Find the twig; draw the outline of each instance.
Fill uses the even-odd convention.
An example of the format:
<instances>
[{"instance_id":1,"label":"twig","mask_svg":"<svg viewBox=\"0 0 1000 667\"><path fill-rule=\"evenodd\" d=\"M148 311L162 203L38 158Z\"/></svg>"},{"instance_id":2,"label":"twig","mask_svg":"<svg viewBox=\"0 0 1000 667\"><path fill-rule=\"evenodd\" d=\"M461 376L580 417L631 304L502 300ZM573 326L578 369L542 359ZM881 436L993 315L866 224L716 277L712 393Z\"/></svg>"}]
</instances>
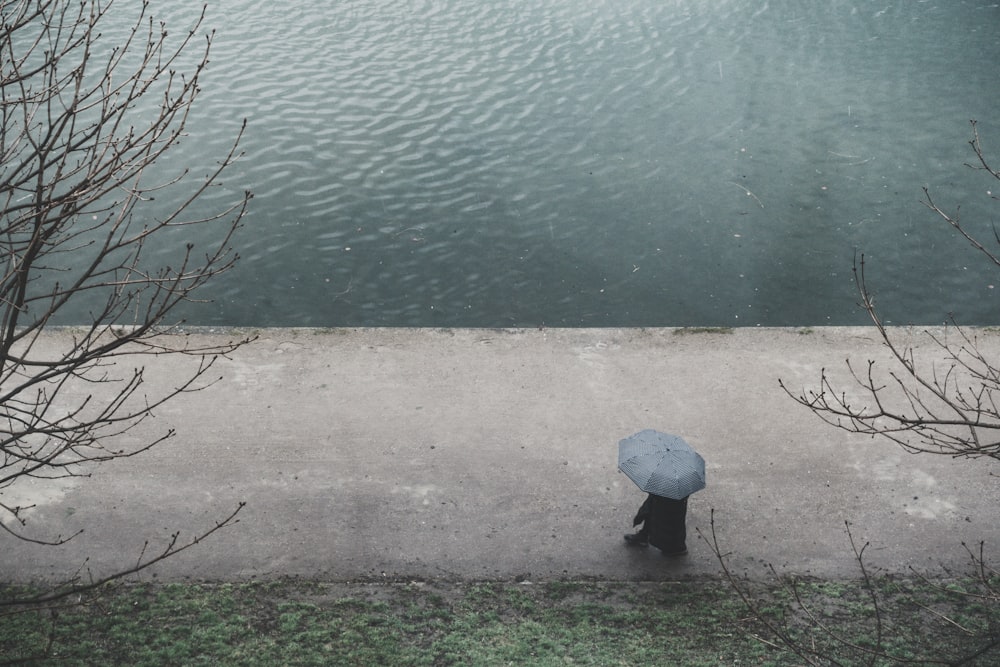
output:
<instances>
[{"instance_id":1,"label":"twig","mask_svg":"<svg viewBox=\"0 0 1000 667\"><path fill-rule=\"evenodd\" d=\"M958 623L946 615L941 613L918 601L911 599L911 602L928 612L934 615L957 628L969 636L975 636L975 632L968 629Z\"/></svg>"},{"instance_id":2,"label":"twig","mask_svg":"<svg viewBox=\"0 0 1000 667\"><path fill-rule=\"evenodd\" d=\"M242 501L227 516L210 528L184 542L179 541L180 533L176 532L172 534L166 546L156 554L146 557L148 543L144 544L138 560L132 567L83 583L79 583L80 576L76 575L34 596L0 600L0 608L45 604L64 599L69 596L97 589L107 584L141 572L172 556L197 545L218 531L240 522L237 516L247 503Z\"/></svg>"},{"instance_id":3,"label":"twig","mask_svg":"<svg viewBox=\"0 0 1000 667\"><path fill-rule=\"evenodd\" d=\"M730 181L731 184L734 185L744 191L746 195L753 198L763 210L764 206L760 199L751 191L738 183Z\"/></svg>"},{"instance_id":4,"label":"twig","mask_svg":"<svg viewBox=\"0 0 1000 667\"><path fill-rule=\"evenodd\" d=\"M828 151L828 153L834 156L850 160L858 160L858 161L846 163L846 166L856 166L860 165L865 164L875 159L874 156L866 159L860 159L860 156L843 154L832 151Z\"/></svg>"}]
</instances>

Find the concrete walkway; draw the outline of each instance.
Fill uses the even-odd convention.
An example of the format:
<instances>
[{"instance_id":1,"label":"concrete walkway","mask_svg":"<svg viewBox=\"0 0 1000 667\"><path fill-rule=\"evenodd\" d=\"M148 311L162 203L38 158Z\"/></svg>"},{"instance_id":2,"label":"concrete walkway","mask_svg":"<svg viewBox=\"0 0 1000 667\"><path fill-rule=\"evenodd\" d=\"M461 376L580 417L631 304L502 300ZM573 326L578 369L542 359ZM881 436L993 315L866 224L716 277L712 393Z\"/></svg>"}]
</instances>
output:
<instances>
[{"instance_id":1,"label":"concrete walkway","mask_svg":"<svg viewBox=\"0 0 1000 667\"><path fill-rule=\"evenodd\" d=\"M99 574L134 563L147 539L153 551L178 529L182 539L208 527L246 500L241 522L155 568L158 579L235 580L295 576L340 580L379 578L516 579L599 578L654 580L717 574L720 566L695 530L708 531L713 507L718 534L737 572L764 578L766 566L825 578L857 575L844 525L847 519L873 565L895 571L966 567L969 558L960 543L985 541L993 556L1000 550L998 465L907 454L893 445L841 433L791 401L778 387L779 377L793 387L815 387L824 366L850 390L844 360L885 357L870 328L821 328L813 330L749 329L720 333L674 330L438 330L416 329L322 330L269 329L216 368L224 378L210 388L167 404L134 437L176 428L179 436L140 457L102 466L91 479L27 484L5 491L0 502L37 502L28 518L31 535L52 536L86 530L66 546L43 548L3 539L0 566L4 579L19 581L60 577L84 566ZM617 440L645 427L681 434L708 461L708 486L689 503L689 557L670 561L654 550L627 549L621 541L643 496L615 467ZM145 359L150 390L181 381L185 359ZM1000 334L984 333L986 346L1000 360ZM195 336L208 342L233 337L226 331Z\"/></svg>"}]
</instances>

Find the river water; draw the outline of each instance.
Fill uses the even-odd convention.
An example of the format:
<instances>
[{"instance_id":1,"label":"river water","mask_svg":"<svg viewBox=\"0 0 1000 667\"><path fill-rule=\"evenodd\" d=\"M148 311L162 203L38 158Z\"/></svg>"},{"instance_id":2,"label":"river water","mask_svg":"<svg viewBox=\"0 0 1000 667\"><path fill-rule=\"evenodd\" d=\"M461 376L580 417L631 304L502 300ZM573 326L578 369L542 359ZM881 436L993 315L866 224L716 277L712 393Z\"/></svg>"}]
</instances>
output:
<instances>
[{"instance_id":1,"label":"river water","mask_svg":"<svg viewBox=\"0 0 1000 667\"><path fill-rule=\"evenodd\" d=\"M206 25L217 29L211 64L188 133L175 158L195 162L221 156L243 117L249 120L242 161L228 173L222 195L249 187L256 195L237 242L242 262L201 294L214 303L193 305L183 313L195 324L295 326L795 326L861 323L851 266L861 252L887 318L896 323L939 323L952 311L965 324L1000 324L1000 275L920 202L924 185L944 207L962 206L962 220L989 239L998 220L1000 184L970 169L970 119L977 119L984 144L1000 164L1000 7L985 0L755 0L297 0L293 2L218 0L210 4ZM170 3L168 20L176 30L191 23L189 3Z\"/></svg>"}]
</instances>

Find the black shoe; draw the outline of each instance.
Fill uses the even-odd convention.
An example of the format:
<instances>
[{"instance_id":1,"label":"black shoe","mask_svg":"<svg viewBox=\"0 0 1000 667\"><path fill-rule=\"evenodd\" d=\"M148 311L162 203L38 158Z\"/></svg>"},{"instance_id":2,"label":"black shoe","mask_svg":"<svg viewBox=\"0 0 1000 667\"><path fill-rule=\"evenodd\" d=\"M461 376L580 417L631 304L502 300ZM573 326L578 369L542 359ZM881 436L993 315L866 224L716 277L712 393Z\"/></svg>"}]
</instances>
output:
<instances>
[{"instance_id":1,"label":"black shoe","mask_svg":"<svg viewBox=\"0 0 1000 667\"><path fill-rule=\"evenodd\" d=\"M647 547L649 543L646 536L637 533L635 534L626 534L624 537L625 541L628 546Z\"/></svg>"},{"instance_id":2,"label":"black shoe","mask_svg":"<svg viewBox=\"0 0 1000 667\"><path fill-rule=\"evenodd\" d=\"M668 557L677 557L684 556L688 554L688 550L685 548L673 551L662 551L663 556Z\"/></svg>"}]
</instances>

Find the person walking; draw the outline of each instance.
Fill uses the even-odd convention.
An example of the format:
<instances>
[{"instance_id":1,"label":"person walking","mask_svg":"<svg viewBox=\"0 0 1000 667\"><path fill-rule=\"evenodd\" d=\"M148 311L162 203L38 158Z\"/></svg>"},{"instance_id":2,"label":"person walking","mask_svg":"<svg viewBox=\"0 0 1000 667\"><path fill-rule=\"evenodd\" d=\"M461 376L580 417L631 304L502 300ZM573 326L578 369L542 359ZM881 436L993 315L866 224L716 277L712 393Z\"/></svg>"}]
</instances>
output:
<instances>
[{"instance_id":1,"label":"person walking","mask_svg":"<svg viewBox=\"0 0 1000 667\"><path fill-rule=\"evenodd\" d=\"M626 545L644 547L650 544L659 549L667 556L681 556L686 554L686 518L688 497L693 493L705 488L705 461L682 437L647 429L620 440L618 455L618 469L631 479L641 490L649 494L633 520L633 526L642 526L636 533L625 535Z\"/></svg>"},{"instance_id":2,"label":"person walking","mask_svg":"<svg viewBox=\"0 0 1000 667\"><path fill-rule=\"evenodd\" d=\"M633 526L642 526L637 532L625 535L625 541L628 546L644 547L650 544L662 551L664 556L682 556L687 554L686 539L686 517L688 496L678 500L652 494L649 494L639 509L633 521Z\"/></svg>"}]
</instances>

